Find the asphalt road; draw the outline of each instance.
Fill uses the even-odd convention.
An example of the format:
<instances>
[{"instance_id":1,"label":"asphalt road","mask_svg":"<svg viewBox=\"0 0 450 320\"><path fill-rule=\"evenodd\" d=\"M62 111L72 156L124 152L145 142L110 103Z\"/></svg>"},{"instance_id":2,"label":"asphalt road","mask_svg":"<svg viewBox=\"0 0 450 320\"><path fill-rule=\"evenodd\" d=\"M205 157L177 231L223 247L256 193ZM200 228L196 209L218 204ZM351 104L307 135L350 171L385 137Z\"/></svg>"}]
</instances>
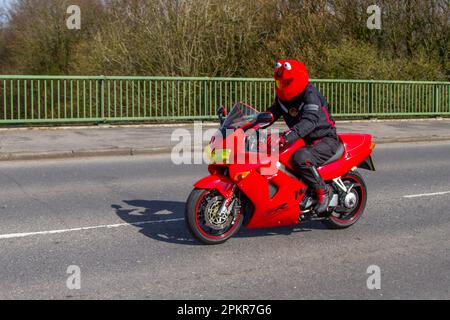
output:
<instances>
[{"instance_id":1,"label":"asphalt road","mask_svg":"<svg viewBox=\"0 0 450 320\"><path fill-rule=\"evenodd\" d=\"M174 166L168 156L136 157L0 163L0 299L215 299L429 299L450 299L450 193L404 198L404 196L450 191L450 142L423 144L392 144L379 146L375 155L378 173L364 172L370 193L367 210L361 221L350 229L342 231L326 230L318 222L299 227L252 231L246 230L222 246L208 247L196 243L187 232L183 219L184 204L193 183L207 173L204 166ZM66 285L67 268L72 265L80 266L81 274L81 290L69 290ZM381 268L381 290L368 290L366 283L368 277L367 270L372 264Z\"/></svg>"}]
</instances>

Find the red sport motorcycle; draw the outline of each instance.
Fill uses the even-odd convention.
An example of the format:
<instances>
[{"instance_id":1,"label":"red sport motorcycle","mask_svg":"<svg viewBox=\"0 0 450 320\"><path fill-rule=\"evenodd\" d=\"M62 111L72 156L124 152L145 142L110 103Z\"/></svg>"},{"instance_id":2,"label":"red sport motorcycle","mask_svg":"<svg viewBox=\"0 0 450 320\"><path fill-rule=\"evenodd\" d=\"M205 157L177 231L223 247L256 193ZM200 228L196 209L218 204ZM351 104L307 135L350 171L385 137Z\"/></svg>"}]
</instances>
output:
<instances>
[{"instance_id":1,"label":"red sport motorcycle","mask_svg":"<svg viewBox=\"0 0 450 320\"><path fill-rule=\"evenodd\" d=\"M187 201L185 215L188 227L195 238L204 243L211 245L224 243L238 232L241 227L251 228L267 228L299 224L311 220L320 220L329 228L338 229L347 228L355 224L363 214L367 200L367 189L364 179L358 172L358 168L375 171L371 154L375 147L372 141L372 136L367 134L339 134L341 144L336 154L317 171L331 187L334 193L326 218L318 218L314 211L316 203L315 196L295 174L290 159L297 150L305 146L305 142L301 138L293 144L280 149L276 158L269 156L260 156L264 139L257 135L273 121L271 113L259 113L252 107L243 103L237 103L227 117L224 107L219 109L220 129L213 137L206 151L209 157L210 163L208 168L210 175L197 182Z\"/></svg>"}]
</instances>

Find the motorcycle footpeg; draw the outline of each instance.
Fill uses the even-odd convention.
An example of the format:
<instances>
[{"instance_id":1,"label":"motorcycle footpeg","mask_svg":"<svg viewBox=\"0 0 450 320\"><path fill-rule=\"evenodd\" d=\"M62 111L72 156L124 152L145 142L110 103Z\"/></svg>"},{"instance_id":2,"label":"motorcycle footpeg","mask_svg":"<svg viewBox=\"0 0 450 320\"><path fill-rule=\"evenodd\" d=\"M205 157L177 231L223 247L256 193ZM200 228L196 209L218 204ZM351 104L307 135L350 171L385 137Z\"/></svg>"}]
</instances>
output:
<instances>
[{"instance_id":1,"label":"motorcycle footpeg","mask_svg":"<svg viewBox=\"0 0 450 320\"><path fill-rule=\"evenodd\" d=\"M302 212L301 213L298 219L299 223L310 221L324 221L328 219L332 213L333 212L329 211L322 215L317 214L315 211L311 210L310 211L306 211Z\"/></svg>"},{"instance_id":2,"label":"motorcycle footpeg","mask_svg":"<svg viewBox=\"0 0 450 320\"><path fill-rule=\"evenodd\" d=\"M298 220L300 224L301 223L309 221L313 221L318 218L317 214L313 211L305 211L301 213Z\"/></svg>"}]
</instances>

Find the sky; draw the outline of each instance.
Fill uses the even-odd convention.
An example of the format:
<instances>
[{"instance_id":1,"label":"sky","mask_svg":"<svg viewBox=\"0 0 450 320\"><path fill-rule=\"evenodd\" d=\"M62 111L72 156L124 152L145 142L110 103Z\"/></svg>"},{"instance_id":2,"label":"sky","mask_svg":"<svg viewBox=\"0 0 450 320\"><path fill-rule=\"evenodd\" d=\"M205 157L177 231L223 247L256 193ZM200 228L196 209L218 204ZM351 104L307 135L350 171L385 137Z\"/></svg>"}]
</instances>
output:
<instances>
[{"instance_id":1,"label":"sky","mask_svg":"<svg viewBox=\"0 0 450 320\"><path fill-rule=\"evenodd\" d=\"M0 0L0 8L4 8L10 3L11 3L12 0Z\"/></svg>"},{"instance_id":2,"label":"sky","mask_svg":"<svg viewBox=\"0 0 450 320\"><path fill-rule=\"evenodd\" d=\"M7 5L8 5L13 1L11 0L0 0L0 23L5 22L6 17L2 15L2 11L5 11L2 9L5 9Z\"/></svg>"},{"instance_id":3,"label":"sky","mask_svg":"<svg viewBox=\"0 0 450 320\"><path fill-rule=\"evenodd\" d=\"M0 0L0 7L2 7L2 8L6 6L4 5L6 5L11 1L9 0Z\"/></svg>"}]
</instances>

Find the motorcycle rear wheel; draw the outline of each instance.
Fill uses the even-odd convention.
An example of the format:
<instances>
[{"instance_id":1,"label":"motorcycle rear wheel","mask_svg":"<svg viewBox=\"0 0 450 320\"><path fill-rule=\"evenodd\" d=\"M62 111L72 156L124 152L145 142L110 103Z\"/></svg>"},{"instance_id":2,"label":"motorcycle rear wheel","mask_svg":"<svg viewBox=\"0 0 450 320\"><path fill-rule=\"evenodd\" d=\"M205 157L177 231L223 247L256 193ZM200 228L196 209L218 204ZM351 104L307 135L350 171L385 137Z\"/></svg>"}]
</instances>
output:
<instances>
[{"instance_id":1,"label":"motorcycle rear wheel","mask_svg":"<svg viewBox=\"0 0 450 320\"><path fill-rule=\"evenodd\" d=\"M368 193L366 184L363 178L360 173L356 171L352 171L345 175L341 178L344 183L348 186L354 185L352 191L350 191L354 193L356 199L356 203L352 209L344 210L336 210L328 219L322 222L329 228L332 229L345 229L350 227L354 225L362 216L365 210L367 202L367 195Z\"/></svg>"},{"instance_id":2,"label":"motorcycle rear wheel","mask_svg":"<svg viewBox=\"0 0 450 320\"><path fill-rule=\"evenodd\" d=\"M238 212L233 212L227 217L226 221L218 221L219 219L214 216L217 210L226 199L214 190L194 189L187 200L185 215L187 226L194 238L203 243L209 245L216 245L225 243L239 231L242 225L244 216L243 215L240 208L238 209L233 208L232 210L238 210Z\"/></svg>"}]
</instances>

